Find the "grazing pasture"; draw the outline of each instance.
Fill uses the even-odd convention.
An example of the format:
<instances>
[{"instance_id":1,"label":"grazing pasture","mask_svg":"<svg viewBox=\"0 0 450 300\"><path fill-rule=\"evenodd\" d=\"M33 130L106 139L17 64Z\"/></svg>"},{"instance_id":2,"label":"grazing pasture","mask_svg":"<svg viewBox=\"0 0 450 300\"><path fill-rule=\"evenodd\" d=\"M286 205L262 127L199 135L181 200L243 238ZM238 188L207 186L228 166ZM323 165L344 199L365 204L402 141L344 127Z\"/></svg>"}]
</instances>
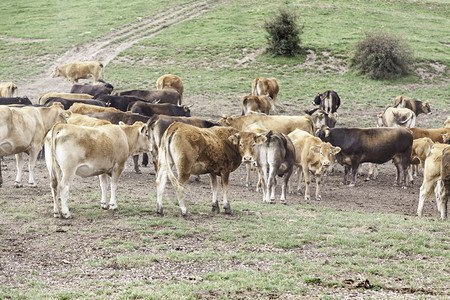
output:
<instances>
[{"instance_id":1,"label":"grazing pasture","mask_svg":"<svg viewBox=\"0 0 450 300\"><path fill-rule=\"evenodd\" d=\"M142 298L161 299L236 298L250 299L289 298L448 298L450 271L450 222L440 220L433 196L425 204L423 219L416 216L422 172L406 190L393 186L396 168L390 162L380 166L378 179L366 181L360 176L355 188L342 185L343 168L339 166L322 180L322 201L304 200L304 195L287 194L287 205L262 203L260 194L245 186L246 168L243 164L230 177L229 194L233 215L211 214L211 190L208 177L190 178L186 199L191 219L182 219L173 187L169 184L164 195L164 217L157 217L155 171L152 165L141 168L143 174L135 174L131 157L119 181L117 192L117 212L100 209L101 190L97 178L75 178L71 186L69 203L73 219L53 218L53 203L45 161L38 160L35 170L37 188L14 188L15 164L13 155L2 160L3 186L0 190L0 298L115 299ZM178 1L59 1L53 3L38 0L0 3L0 60L0 82L15 82L21 96L28 96L35 104L40 94L47 92L69 92L72 85L61 78L50 78L53 67L72 61L99 60L105 64L105 78L117 91L154 88L157 78L168 73L180 76L184 83L183 104L191 105L192 116L218 121L222 114L241 115L240 100L251 92L251 81L258 76L277 78L280 88L277 98L277 114L296 115L312 107L315 94L334 89L342 99L336 127L376 127L376 115L400 94L430 102L432 115L418 115L415 126L423 128L440 128L450 114L448 36L448 3L444 1L295 1L290 5L300 13L299 22L305 25L301 39L305 52L299 58L274 58L264 54L265 40L262 21L285 2L276 0L261 6L261 1L211 0L186 2ZM348 66L354 46L367 30L382 29L401 35L414 49L417 61L410 76L393 81L374 81L357 76ZM291 177L296 183L298 174Z\"/></svg>"}]
</instances>

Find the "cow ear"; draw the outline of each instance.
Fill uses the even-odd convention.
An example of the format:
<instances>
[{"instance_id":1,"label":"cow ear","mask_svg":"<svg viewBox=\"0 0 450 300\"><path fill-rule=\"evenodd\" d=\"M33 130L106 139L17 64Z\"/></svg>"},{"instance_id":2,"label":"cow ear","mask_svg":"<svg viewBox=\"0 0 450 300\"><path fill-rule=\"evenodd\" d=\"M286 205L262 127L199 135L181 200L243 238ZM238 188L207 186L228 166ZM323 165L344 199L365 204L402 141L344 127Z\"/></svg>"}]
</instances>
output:
<instances>
[{"instance_id":1,"label":"cow ear","mask_svg":"<svg viewBox=\"0 0 450 300\"><path fill-rule=\"evenodd\" d=\"M73 112L68 110L67 110L63 112L62 111L61 116L66 118L66 119L70 118L73 114Z\"/></svg>"},{"instance_id":2,"label":"cow ear","mask_svg":"<svg viewBox=\"0 0 450 300\"><path fill-rule=\"evenodd\" d=\"M185 109L183 110L187 112L189 109L189 107L185 105L183 108Z\"/></svg>"},{"instance_id":3,"label":"cow ear","mask_svg":"<svg viewBox=\"0 0 450 300\"><path fill-rule=\"evenodd\" d=\"M332 151L334 155L338 154L341 150L341 148L339 147L333 147L333 151Z\"/></svg>"},{"instance_id":4,"label":"cow ear","mask_svg":"<svg viewBox=\"0 0 450 300\"><path fill-rule=\"evenodd\" d=\"M228 140L235 145L237 145L239 142L239 133L235 133L234 135L229 136Z\"/></svg>"},{"instance_id":5,"label":"cow ear","mask_svg":"<svg viewBox=\"0 0 450 300\"><path fill-rule=\"evenodd\" d=\"M119 121L118 125L126 125L123 121Z\"/></svg>"},{"instance_id":6,"label":"cow ear","mask_svg":"<svg viewBox=\"0 0 450 300\"><path fill-rule=\"evenodd\" d=\"M254 139L254 140L256 144L260 144L264 143L267 139L266 136L265 136L262 134L257 134Z\"/></svg>"},{"instance_id":7,"label":"cow ear","mask_svg":"<svg viewBox=\"0 0 450 300\"><path fill-rule=\"evenodd\" d=\"M148 128L146 124L144 124L140 129L140 131L139 131L141 135L146 135L146 134L148 130Z\"/></svg>"},{"instance_id":8,"label":"cow ear","mask_svg":"<svg viewBox=\"0 0 450 300\"><path fill-rule=\"evenodd\" d=\"M320 151L320 147L322 146L318 145L314 145L310 147L310 150L315 153L319 153Z\"/></svg>"}]
</instances>

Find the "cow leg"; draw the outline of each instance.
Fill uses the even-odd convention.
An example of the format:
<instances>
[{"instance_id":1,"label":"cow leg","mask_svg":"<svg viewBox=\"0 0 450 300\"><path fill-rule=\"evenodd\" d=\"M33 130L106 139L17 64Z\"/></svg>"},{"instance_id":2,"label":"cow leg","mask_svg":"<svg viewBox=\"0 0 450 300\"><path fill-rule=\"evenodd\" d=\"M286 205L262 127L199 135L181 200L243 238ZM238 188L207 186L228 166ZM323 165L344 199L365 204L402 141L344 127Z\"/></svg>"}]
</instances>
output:
<instances>
[{"instance_id":1,"label":"cow leg","mask_svg":"<svg viewBox=\"0 0 450 300\"><path fill-rule=\"evenodd\" d=\"M320 173L315 177L316 179L316 200L320 201L321 200L322 200L320 193L322 177L322 173Z\"/></svg>"},{"instance_id":2,"label":"cow leg","mask_svg":"<svg viewBox=\"0 0 450 300\"><path fill-rule=\"evenodd\" d=\"M229 200L228 199L228 191L229 179L230 173L226 172L228 173L223 173L221 176L222 189L223 195L223 205L225 213L226 214L231 215L232 213L232 212Z\"/></svg>"},{"instance_id":3,"label":"cow leg","mask_svg":"<svg viewBox=\"0 0 450 300\"><path fill-rule=\"evenodd\" d=\"M162 199L168 177L167 174L167 167L165 163L161 163L159 167L157 174L156 182L155 182L157 186L157 214L161 216L164 216L162 204Z\"/></svg>"},{"instance_id":4,"label":"cow leg","mask_svg":"<svg viewBox=\"0 0 450 300\"><path fill-rule=\"evenodd\" d=\"M441 219L447 219L447 208L449 195L448 192L450 188L450 185L448 184L447 183L447 187L443 180L442 183L440 194L440 209Z\"/></svg>"},{"instance_id":5,"label":"cow leg","mask_svg":"<svg viewBox=\"0 0 450 300\"><path fill-rule=\"evenodd\" d=\"M111 175L111 192L109 206L109 210L117 210L118 208L116 201L116 192L120 176L125 166L125 162L122 164L117 166L113 171Z\"/></svg>"},{"instance_id":6,"label":"cow leg","mask_svg":"<svg viewBox=\"0 0 450 300\"><path fill-rule=\"evenodd\" d=\"M215 213L220 213L220 209L219 207L217 198L218 190L217 176L212 174L209 174L211 185L213 195L212 198L212 212Z\"/></svg>"},{"instance_id":7,"label":"cow leg","mask_svg":"<svg viewBox=\"0 0 450 300\"><path fill-rule=\"evenodd\" d=\"M281 188L282 188L281 193L281 195L280 200L281 204L286 204L286 191L288 186L289 180L293 172L293 167L291 167L289 171L285 174L284 175L284 176Z\"/></svg>"},{"instance_id":8,"label":"cow leg","mask_svg":"<svg viewBox=\"0 0 450 300\"><path fill-rule=\"evenodd\" d=\"M275 203L275 186L276 188L275 178L276 174L275 173L275 168L274 166L270 166L269 168L269 172L267 184L267 198L268 196L267 202L273 204ZM269 192L270 194L270 201L269 198Z\"/></svg>"},{"instance_id":9,"label":"cow leg","mask_svg":"<svg viewBox=\"0 0 450 300\"><path fill-rule=\"evenodd\" d=\"M348 174L351 169L351 167L346 165L345 167L344 165L344 171L343 184L346 185L347 183L347 178Z\"/></svg>"},{"instance_id":10,"label":"cow leg","mask_svg":"<svg viewBox=\"0 0 450 300\"><path fill-rule=\"evenodd\" d=\"M24 162L23 157L23 153L19 153L15 155L16 161L16 165L17 173L14 186L17 188L23 187L23 185L21 183L21 182L23 171Z\"/></svg>"},{"instance_id":11,"label":"cow leg","mask_svg":"<svg viewBox=\"0 0 450 300\"><path fill-rule=\"evenodd\" d=\"M411 164L410 165L407 170L408 172L409 183L412 184L414 183L413 176L413 170L415 165Z\"/></svg>"},{"instance_id":12,"label":"cow leg","mask_svg":"<svg viewBox=\"0 0 450 300\"><path fill-rule=\"evenodd\" d=\"M349 187L354 187L356 184L356 174L358 170L359 164L355 163L353 163L351 169L352 174L351 175L351 181L349 185Z\"/></svg>"},{"instance_id":13,"label":"cow leg","mask_svg":"<svg viewBox=\"0 0 450 300\"><path fill-rule=\"evenodd\" d=\"M311 200L310 199L310 184L311 182L309 170L308 166L304 166L302 167L303 171L303 176L305 179L305 190L304 199L307 201Z\"/></svg>"},{"instance_id":14,"label":"cow leg","mask_svg":"<svg viewBox=\"0 0 450 300\"><path fill-rule=\"evenodd\" d=\"M133 158L135 172L138 174L141 174L142 173L139 168L139 162L138 164L139 155L134 155Z\"/></svg>"},{"instance_id":15,"label":"cow leg","mask_svg":"<svg viewBox=\"0 0 450 300\"><path fill-rule=\"evenodd\" d=\"M424 203L430 196L433 191L434 191L436 183L436 180L427 180L424 177L424 181L420 188L419 201L417 212L418 216L422 218Z\"/></svg>"},{"instance_id":16,"label":"cow leg","mask_svg":"<svg viewBox=\"0 0 450 300\"><path fill-rule=\"evenodd\" d=\"M187 211L187 209L185 203L185 197L184 188L189 179L190 175L189 173L181 173L181 172L180 168L177 168L178 174L178 178L179 186L176 187L176 192L180 208L182 215L185 219L189 217Z\"/></svg>"},{"instance_id":17,"label":"cow leg","mask_svg":"<svg viewBox=\"0 0 450 300\"><path fill-rule=\"evenodd\" d=\"M59 189L58 178L60 177L56 177L51 174L50 175L50 184L52 195L52 196L54 203L54 216L55 218L62 217L61 208L61 207L59 204L60 193L58 189Z\"/></svg>"},{"instance_id":18,"label":"cow leg","mask_svg":"<svg viewBox=\"0 0 450 300\"><path fill-rule=\"evenodd\" d=\"M250 175L251 171L251 167L250 163L246 163L246 170L247 174L246 179L246 187L250 187L251 185L251 177Z\"/></svg>"},{"instance_id":19,"label":"cow leg","mask_svg":"<svg viewBox=\"0 0 450 300\"><path fill-rule=\"evenodd\" d=\"M142 160L142 164L145 168L148 164L148 159L149 161L148 156L148 155L145 151L142 155L143 155Z\"/></svg>"},{"instance_id":20,"label":"cow leg","mask_svg":"<svg viewBox=\"0 0 450 300\"><path fill-rule=\"evenodd\" d=\"M261 178L261 189L263 193L263 203L269 203L269 194L267 188L268 174L267 166L265 165L263 166L262 167L262 174L260 180ZM261 170L260 171L261 173Z\"/></svg>"},{"instance_id":21,"label":"cow leg","mask_svg":"<svg viewBox=\"0 0 450 300\"><path fill-rule=\"evenodd\" d=\"M2 187L3 181L1 167L1 161L0 163L0 189Z\"/></svg>"},{"instance_id":22,"label":"cow leg","mask_svg":"<svg viewBox=\"0 0 450 300\"><path fill-rule=\"evenodd\" d=\"M255 167L255 168L257 172L258 177L258 181L256 187L256 192L260 192L262 189L262 181L261 172L259 168L257 167Z\"/></svg>"},{"instance_id":23,"label":"cow leg","mask_svg":"<svg viewBox=\"0 0 450 300\"><path fill-rule=\"evenodd\" d=\"M68 169L70 170L66 170L62 171L63 176L62 174L61 182L60 182L58 190L60 191L61 205L61 215L62 217L67 219L72 217L69 210L68 205L68 198L70 186L71 182L72 182L75 175L75 169Z\"/></svg>"},{"instance_id":24,"label":"cow leg","mask_svg":"<svg viewBox=\"0 0 450 300\"><path fill-rule=\"evenodd\" d=\"M36 188L37 186L37 185L34 178L34 170L37 158L38 155L42 147L39 147L36 152L33 148L30 152L29 157L29 183L30 187Z\"/></svg>"},{"instance_id":25,"label":"cow leg","mask_svg":"<svg viewBox=\"0 0 450 300\"><path fill-rule=\"evenodd\" d=\"M109 183L110 185L109 179L109 175L106 174L106 173L98 176L99 178L101 189L102 194L101 199L101 208L104 209L108 209L107 199L108 187Z\"/></svg>"}]
</instances>

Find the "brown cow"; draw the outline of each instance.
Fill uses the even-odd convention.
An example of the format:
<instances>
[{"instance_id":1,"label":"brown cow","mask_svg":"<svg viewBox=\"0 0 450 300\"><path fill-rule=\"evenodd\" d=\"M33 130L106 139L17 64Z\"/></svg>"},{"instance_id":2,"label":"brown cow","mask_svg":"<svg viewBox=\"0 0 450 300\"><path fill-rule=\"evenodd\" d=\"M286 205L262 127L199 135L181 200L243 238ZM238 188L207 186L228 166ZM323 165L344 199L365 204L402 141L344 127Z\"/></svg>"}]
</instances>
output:
<instances>
[{"instance_id":1,"label":"brown cow","mask_svg":"<svg viewBox=\"0 0 450 300\"><path fill-rule=\"evenodd\" d=\"M13 95L18 96L18 87L12 82L0 82L0 97L13 97Z\"/></svg>"},{"instance_id":2,"label":"brown cow","mask_svg":"<svg viewBox=\"0 0 450 300\"><path fill-rule=\"evenodd\" d=\"M409 174L409 180L412 184L413 182L413 167L415 170L414 175L417 176L417 171L419 163L420 164L423 170L426 157L429 153L434 143L430 138L426 137L423 138L415 139L413 141L411 156L411 164L408 172Z\"/></svg>"},{"instance_id":3,"label":"brown cow","mask_svg":"<svg viewBox=\"0 0 450 300\"><path fill-rule=\"evenodd\" d=\"M148 151L150 147L150 142L148 137L147 126L141 122L137 122L133 125L107 125L96 127L91 127L68 124L56 124L49 133L51 138L45 142L46 161L50 176L50 183L54 204L54 217L72 218L67 204L70 185L76 175L83 177L99 176L102 193L101 206L104 209L117 210L116 191L119 178L124 169L127 157ZM111 193L109 205L107 203L108 180L111 179ZM61 207L57 200L61 199Z\"/></svg>"},{"instance_id":4,"label":"brown cow","mask_svg":"<svg viewBox=\"0 0 450 300\"><path fill-rule=\"evenodd\" d=\"M98 61L90 61L88 62L73 62L60 66L56 66L51 75L53 78L58 77L63 77L72 84L77 83L79 79L87 79L91 76L96 84L102 71L102 79L104 79L104 73L103 64Z\"/></svg>"},{"instance_id":5,"label":"brown cow","mask_svg":"<svg viewBox=\"0 0 450 300\"><path fill-rule=\"evenodd\" d=\"M0 125L0 155L5 156L15 154L17 169L17 175L15 181L15 187L22 187L21 181L23 172L24 161L22 156L25 151L29 156L29 183L31 187L37 187L34 176L34 169L37 156L43 146L45 136L56 122L66 122L66 113L61 104L56 104L50 107L35 107L29 106L20 108L16 108L4 106L0 107L0 118L2 121ZM3 182L0 168L0 187Z\"/></svg>"},{"instance_id":6,"label":"brown cow","mask_svg":"<svg viewBox=\"0 0 450 300\"><path fill-rule=\"evenodd\" d=\"M277 80L274 78L256 77L252 82L252 89L251 94L255 96L267 95L272 99L273 105L273 110L275 110L275 101L277 97L277 95L279 91L279 86Z\"/></svg>"},{"instance_id":7,"label":"brown cow","mask_svg":"<svg viewBox=\"0 0 450 300\"><path fill-rule=\"evenodd\" d=\"M187 124L179 122L174 122L168 127L163 136L159 153L158 164L158 172L156 181L157 187L157 214L163 215L162 199L167 180L169 178L176 191L177 197L183 217L188 215L184 199L184 191L189 178L191 174L198 175L205 174L209 174L211 182L211 186L213 194L212 207L212 212L219 212L219 207L217 197L217 176L221 176L223 195L223 202L225 213L231 214L232 212L228 198L228 186L230 173L237 169L240 165L242 159L238 144L231 141L230 137L239 131L233 128L217 126L209 128L200 128ZM176 178L172 170L174 164L179 178Z\"/></svg>"},{"instance_id":8,"label":"brown cow","mask_svg":"<svg viewBox=\"0 0 450 300\"><path fill-rule=\"evenodd\" d=\"M415 127L416 117L415 113L411 110L407 108L399 108L389 107L383 112L379 112L377 115L377 127L404 127L408 128Z\"/></svg>"},{"instance_id":9,"label":"brown cow","mask_svg":"<svg viewBox=\"0 0 450 300\"><path fill-rule=\"evenodd\" d=\"M425 162L423 182L420 188L420 194L417 212L418 216L421 217L423 213L424 202L429 198L431 194L435 191L437 206L441 216L441 220L447 218L447 210L448 196L447 189L443 192L446 197L441 197L439 190L441 187L436 186L441 184L437 182L442 179L441 172L443 155L444 151L446 153L444 165L444 176L445 188L448 187L448 173L449 167L448 158L450 145L444 144L434 144L429 155L427 157ZM436 192L436 187L439 188Z\"/></svg>"},{"instance_id":10,"label":"brown cow","mask_svg":"<svg viewBox=\"0 0 450 300\"><path fill-rule=\"evenodd\" d=\"M450 117L449 116L446 120L445 122L444 120L444 128L450 128Z\"/></svg>"},{"instance_id":11,"label":"brown cow","mask_svg":"<svg viewBox=\"0 0 450 300\"><path fill-rule=\"evenodd\" d=\"M72 113L85 114L94 113L111 111L116 112L121 111L113 107L105 107L94 105L87 104L83 103L75 103L70 106L69 111L74 112Z\"/></svg>"},{"instance_id":12,"label":"brown cow","mask_svg":"<svg viewBox=\"0 0 450 300\"><path fill-rule=\"evenodd\" d=\"M450 134L450 128L429 129L413 128L408 128L408 129L412 134L414 139L416 139L424 137L428 137L434 142L443 143L443 134Z\"/></svg>"},{"instance_id":13,"label":"brown cow","mask_svg":"<svg viewBox=\"0 0 450 300\"><path fill-rule=\"evenodd\" d=\"M242 105L242 115L248 115L250 111L251 112L257 112L262 113L268 115L270 111L271 107L271 104L268 96L266 95L258 96L248 95L243 97L241 107Z\"/></svg>"},{"instance_id":14,"label":"brown cow","mask_svg":"<svg viewBox=\"0 0 450 300\"><path fill-rule=\"evenodd\" d=\"M47 92L49 93L44 93L39 96L39 101L38 99L39 104L45 104L45 103L48 98L55 97L73 100L90 100L94 98L92 95L86 94L67 93L51 92Z\"/></svg>"},{"instance_id":15,"label":"brown cow","mask_svg":"<svg viewBox=\"0 0 450 300\"><path fill-rule=\"evenodd\" d=\"M301 130L297 129L288 135L288 136L292 141L294 145L296 154L295 165L298 169L298 181L297 192L300 194L302 174L305 179L305 190L304 199L308 201L310 198L310 171L316 179L316 195L315 193L316 200L321 200L320 189L322 176L326 168L330 166L334 162L336 154L340 152L341 148L339 147L333 147L330 143L322 142L319 138Z\"/></svg>"},{"instance_id":16,"label":"brown cow","mask_svg":"<svg viewBox=\"0 0 450 300\"><path fill-rule=\"evenodd\" d=\"M226 116L222 117L218 122L224 126L230 126L242 131L255 131L253 130L249 130L249 126L256 128L262 128L267 131L271 130L285 134L288 134L296 129L300 129L314 135L314 126L312 118L308 115L298 116L269 116L257 114L248 114L250 115L237 117L235 116L228 117Z\"/></svg>"},{"instance_id":17,"label":"brown cow","mask_svg":"<svg viewBox=\"0 0 450 300\"><path fill-rule=\"evenodd\" d=\"M177 90L180 95L180 101L178 105L181 105L182 103L184 88L181 78L175 75L170 74L166 74L158 78L156 84L156 88L159 89L172 88L176 90Z\"/></svg>"},{"instance_id":18,"label":"brown cow","mask_svg":"<svg viewBox=\"0 0 450 300\"><path fill-rule=\"evenodd\" d=\"M395 98L394 104L394 108L398 107L403 108L407 108L413 111L417 117L421 113L427 114L431 114L432 113L428 101L424 102L407 97L403 95L400 95Z\"/></svg>"}]
</instances>

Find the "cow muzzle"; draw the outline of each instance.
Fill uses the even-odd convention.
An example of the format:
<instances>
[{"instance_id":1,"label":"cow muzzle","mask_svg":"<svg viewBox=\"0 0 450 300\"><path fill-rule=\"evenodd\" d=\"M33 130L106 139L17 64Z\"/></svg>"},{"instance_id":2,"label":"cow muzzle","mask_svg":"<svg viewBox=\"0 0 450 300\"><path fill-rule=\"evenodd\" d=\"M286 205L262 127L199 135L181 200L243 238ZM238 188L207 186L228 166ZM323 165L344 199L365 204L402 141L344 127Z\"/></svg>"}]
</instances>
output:
<instances>
[{"instance_id":1,"label":"cow muzzle","mask_svg":"<svg viewBox=\"0 0 450 300\"><path fill-rule=\"evenodd\" d=\"M242 161L244 163L248 163L252 162L253 158L252 160L252 156L243 156Z\"/></svg>"}]
</instances>

